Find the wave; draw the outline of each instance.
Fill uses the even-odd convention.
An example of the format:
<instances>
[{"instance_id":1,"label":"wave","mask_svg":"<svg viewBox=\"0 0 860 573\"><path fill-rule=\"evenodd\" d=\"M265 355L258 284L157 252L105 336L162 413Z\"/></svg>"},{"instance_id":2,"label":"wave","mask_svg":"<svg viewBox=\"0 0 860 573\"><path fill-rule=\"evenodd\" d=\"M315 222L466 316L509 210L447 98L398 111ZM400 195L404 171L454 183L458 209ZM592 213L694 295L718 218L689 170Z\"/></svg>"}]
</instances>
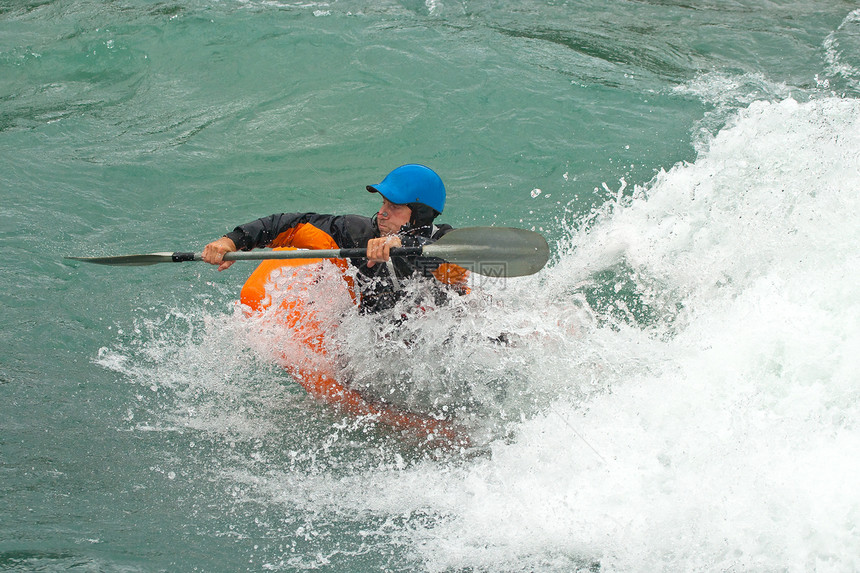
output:
<instances>
[{"instance_id":1,"label":"wave","mask_svg":"<svg viewBox=\"0 0 860 573\"><path fill-rule=\"evenodd\" d=\"M860 395L857 386L860 301L858 294L860 229L856 188L860 181L860 104L855 100L830 98L808 102L753 103L722 130L693 164L679 164L624 200L613 202L568 239L562 258L543 276L543 292L551 301L607 275L619 281L602 285L603 308L591 307L600 320L584 335L603 360L602 381L608 389L584 401L561 396L541 414L523 423L513 443L494 443L490 458L445 474L422 467L428 505L442 499L446 523L416 532L415 539L432 571L471 567L508 570L538 566L545 571L582 566L577 557L600 563L603 570L811 570L823 564L834 570L856 570L860 540L855 527L860 501L852 482L858 470ZM617 310L637 300L672 311L670 320L644 319Z\"/></svg>"},{"instance_id":2,"label":"wave","mask_svg":"<svg viewBox=\"0 0 860 573\"><path fill-rule=\"evenodd\" d=\"M427 402L446 394L467 411L486 446L474 455L413 450L391 435L336 416L305 398L247 337L254 330L238 314L181 316L179 312L139 325L135 340L101 352L100 363L128 376L143 389L127 419L133 430L184 431L208 436L191 463L243 495L225 498L237 514L259 510L284 517L273 538L300 540L314 551L284 552L275 542L257 558L271 568L321 566L374 553L391 555L385 566L448 570L636 571L641 570L849 571L860 568L860 500L855 483L860 467L860 358L860 248L860 101L825 96L809 101L754 102L737 112L716 135L702 144L695 162L678 164L629 194L621 193L583 220L568 221L553 264L534 277L473 285L484 294L461 301L470 308L441 307L391 334L382 353L362 352L379 341L356 314L339 326L349 371L374 376L396 375L412 385L398 389L401 399ZM492 341L507 332L516 343L501 346ZM340 541L335 552L326 542L334 534Z\"/></svg>"}]
</instances>

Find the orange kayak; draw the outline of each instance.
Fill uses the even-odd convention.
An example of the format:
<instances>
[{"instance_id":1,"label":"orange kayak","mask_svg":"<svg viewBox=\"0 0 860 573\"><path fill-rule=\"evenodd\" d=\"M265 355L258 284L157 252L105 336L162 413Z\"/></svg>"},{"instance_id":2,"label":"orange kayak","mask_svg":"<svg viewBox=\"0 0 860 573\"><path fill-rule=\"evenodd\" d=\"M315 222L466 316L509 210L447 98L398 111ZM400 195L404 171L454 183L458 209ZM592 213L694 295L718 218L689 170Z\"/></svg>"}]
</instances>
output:
<instances>
[{"instance_id":1,"label":"orange kayak","mask_svg":"<svg viewBox=\"0 0 860 573\"><path fill-rule=\"evenodd\" d=\"M394 409L387 404L372 403L338 379L332 355L337 351L326 332L338 325L332 319L331 308L345 304L354 304L355 299L350 278L343 274L349 264L344 260L334 260L337 269L319 259L296 259L292 260L264 260L246 281L241 292L241 301L249 315L260 319L265 331L264 336L275 337L279 347L275 353L279 361L302 387L312 396L348 415L383 424L436 445L468 446L468 437L450 420L437 418L426 414Z\"/></svg>"}]
</instances>

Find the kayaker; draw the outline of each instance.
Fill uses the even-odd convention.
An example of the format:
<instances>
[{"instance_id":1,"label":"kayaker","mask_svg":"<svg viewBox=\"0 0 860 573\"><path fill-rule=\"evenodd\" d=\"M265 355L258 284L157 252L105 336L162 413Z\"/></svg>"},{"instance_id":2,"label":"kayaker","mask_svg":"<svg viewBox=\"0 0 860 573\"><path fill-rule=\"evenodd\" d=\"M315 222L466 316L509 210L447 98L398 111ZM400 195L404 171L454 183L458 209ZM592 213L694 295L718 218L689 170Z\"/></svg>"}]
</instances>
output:
<instances>
[{"instance_id":1,"label":"kayaker","mask_svg":"<svg viewBox=\"0 0 860 573\"><path fill-rule=\"evenodd\" d=\"M425 276L440 288L434 289L438 299L443 298L450 292L467 293L468 270L433 257L390 257L390 248L420 246L434 242L453 229L450 225L437 225L433 222L444 210L446 193L442 180L431 168L416 164L407 164L394 169L379 184L366 186L368 192L379 193L384 202L373 218L357 215L329 215L313 213L288 213L274 214L239 226L219 239L206 245L202 254L204 261L218 266L219 271L227 269L233 262L223 260L224 254L241 249L246 250L262 247L288 247L316 249L366 248L367 258L351 260L351 264L357 267L356 285L360 296L360 309L365 312L375 312L393 307L403 294L402 280Z\"/></svg>"}]
</instances>

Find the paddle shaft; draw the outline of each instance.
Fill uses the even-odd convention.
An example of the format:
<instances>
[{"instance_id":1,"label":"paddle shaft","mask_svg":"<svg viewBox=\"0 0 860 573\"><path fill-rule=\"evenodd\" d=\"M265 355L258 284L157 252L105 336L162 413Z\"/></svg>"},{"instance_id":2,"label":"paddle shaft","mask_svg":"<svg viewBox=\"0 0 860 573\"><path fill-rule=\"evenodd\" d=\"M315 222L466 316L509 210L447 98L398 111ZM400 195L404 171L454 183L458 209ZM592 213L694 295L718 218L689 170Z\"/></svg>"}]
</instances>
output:
<instances>
[{"instance_id":1,"label":"paddle shaft","mask_svg":"<svg viewBox=\"0 0 860 573\"><path fill-rule=\"evenodd\" d=\"M238 251L225 253L223 260L228 261L241 261L275 259L297 259L301 258L314 259L342 258L347 259L367 258L367 249L357 248L349 249L309 250L277 251ZM390 255L394 257L421 256L425 247L399 247L391 249ZM202 261L202 254L190 252L176 252L171 254L173 262L179 262Z\"/></svg>"}]
</instances>

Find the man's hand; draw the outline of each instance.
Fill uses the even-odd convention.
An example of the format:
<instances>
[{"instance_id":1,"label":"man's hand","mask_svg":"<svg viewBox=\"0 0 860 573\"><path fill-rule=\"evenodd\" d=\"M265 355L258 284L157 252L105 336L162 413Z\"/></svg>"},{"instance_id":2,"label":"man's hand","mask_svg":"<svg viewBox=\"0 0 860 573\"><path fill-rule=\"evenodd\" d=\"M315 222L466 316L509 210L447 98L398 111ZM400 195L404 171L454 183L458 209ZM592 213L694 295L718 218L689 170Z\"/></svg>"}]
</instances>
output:
<instances>
[{"instance_id":1,"label":"man's hand","mask_svg":"<svg viewBox=\"0 0 860 573\"><path fill-rule=\"evenodd\" d=\"M395 235L391 235L385 237L370 239L367 246L367 255L368 261L367 265L369 268L380 262L387 262L390 258L390 248L402 247L401 238Z\"/></svg>"},{"instance_id":2,"label":"man's hand","mask_svg":"<svg viewBox=\"0 0 860 573\"><path fill-rule=\"evenodd\" d=\"M204 247L202 254L203 261L214 265L218 265L218 271L222 271L230 267L234 261L224 261L223 258L226 253L237 251L237 247L235 243L227 237L223 237L210 243Z\"/></svg>"}]
</instances>

